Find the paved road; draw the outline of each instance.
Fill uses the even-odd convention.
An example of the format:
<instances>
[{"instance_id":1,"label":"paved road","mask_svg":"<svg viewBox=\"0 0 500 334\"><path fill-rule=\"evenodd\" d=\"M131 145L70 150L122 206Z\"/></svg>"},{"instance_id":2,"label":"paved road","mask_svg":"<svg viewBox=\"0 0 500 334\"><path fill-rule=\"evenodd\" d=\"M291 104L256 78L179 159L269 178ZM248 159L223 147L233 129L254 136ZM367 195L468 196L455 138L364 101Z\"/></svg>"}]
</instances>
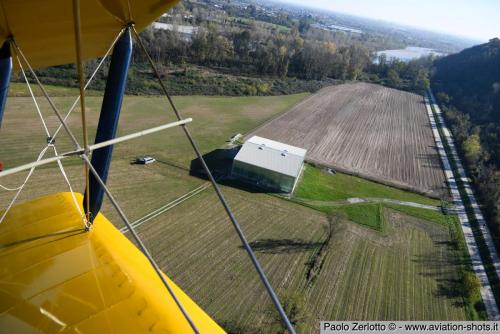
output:
<instances>
[{"instance_id":1,"label":"paved road","mask_svg":"<svg viewBox=\"0 0 500 334\"><path fill-rule=\"evenodd\" d=\"M481 233L484 239L493 262L497 276L500 277L500 258L494 243L491 232L485 220L474 194L470 184L470 180L467 176L456 150L451 132L447 128L440 109L436 102L432 92L430 92L430 100L433 104L434 108L439 119L440 123L444 125L443 132L449 147L450 147L452 155L457 167L459 175L468 199L471 205L475 219L479 225Z\"/></svg>"},{"instance_id":2,"label":"paved road","mask_svg":"<svg viewBox=\"0 0 500 334\"><path fill-rule=\"evenodd\" d=\"M438 123L441 128L446 141L452 152L452 156L457 166L459 174L466 190L466 193L473 206L477 220L476 207L482 221L478 220L481 226L481 230L485 239L489 238L492 244L491 235L487 227L482 225L486 225L478 207L468 181L457 154L451 133L446 126L439 107L436 103L432 91L424 98L435 141L442 163L446 178L461 225L470 256L473 268L481 283L481 293L484 304L490 320L500 321L500 313L483 263L480 254L462 198L457 184L445 149L438 128ZM498 255L492 243L493 248L490 252L498 275ZM435 111L435 116L432 111L431 102Z\"/></svg>"}]
</instances>

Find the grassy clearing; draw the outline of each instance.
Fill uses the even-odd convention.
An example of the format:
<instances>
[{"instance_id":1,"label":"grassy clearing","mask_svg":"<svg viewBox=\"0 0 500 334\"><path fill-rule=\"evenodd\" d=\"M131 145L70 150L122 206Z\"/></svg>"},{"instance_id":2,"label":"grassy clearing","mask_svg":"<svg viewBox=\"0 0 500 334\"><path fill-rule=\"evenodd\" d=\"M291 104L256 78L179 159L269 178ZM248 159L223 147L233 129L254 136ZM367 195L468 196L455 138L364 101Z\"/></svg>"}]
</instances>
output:
<instances>
[{"instance_id":1,"label":"grassy clearing","mask_svg":"<svg viewBox=\"0 0 500 334\"><path fill-rule=\"evenodd\" d=\"M409 201L417 203L437 206L441 204L439 201L409 192L400 190L353 176L340 173L330 174L310 165L306 165L305 171L292 200L303 205L328 214L341 213L351 222L366 226L378 231L384 231L384 220L382 212L386 207L406 215L442 225L447 227L451 224L457 224L456 217L444 214L440 211L426 209L388 203L372 204L374 203L350 204L344 201L350 198L386 198L403 201ZM330 201L330 206L325 204Z\"/></svg>"},{"instance_id":2,"label":"grassy clearing","mask_svg":"<svg viewBox=\"0 0 500 334\"><path fill-rule=\"evenodd\" d=\"M191 160L196 157L180 128L177 128L115 146L108 183L111 189L128 214L131 220L135 220L197 187L205 181L189 176L188 171ZM174 97L179 109L184 112L185 117L193 117L194 121L190 127L204 154L220 146L233 134L239 132L244 133L289 108L306 95L304 94L290 96L229 98L223 97ZM27 97L11 97L7 103L0 139L0 160L4 162L5 169L35 160L39 153L46 143L45 135L31 98ZM171 110L167 109L165 99L158 97L125 96L118 133L122 135L174 120ZM58 191L68 191L55 165L48 165L37 169L28 185L19 198L19 202ZM83 192L84 186L82 162L77 158L71 158L63 161L75 191ZM87 108L90 138L94 137L101 101L101 97L88 97ZM40 97L39 102L51 133L58 125L58 121L44 99ZM142 154L151 154L157 158L158 163L150 166L131 166L129 161ZM81 137L80 114L76 110L67 121L79 140ZM67 135L62 130L56 142L59 153L73 149ZM26 174L20 173L1 180L2 185L13 188L22 183ZM53 100L61 111L66 110L74 102L74 97L66 96L58 96ZM103 211L113 222L120 224L118 217L109 203L105 201ZM14 193L0 190L0 207L6 207ZM52 87L61 94L67 91L64 87Z\"/></svg>"},{"instance_id":3,"label":"grassy clearing","mask_svg":"<svg viewBox=\"0 0 500 334\"><path fill-rule=\"evenodd\" d=\"M303 177L295 193L295 197L299 198L312 200L331 201L346 200L350 198L385 198L404 201L408 201L422 204L433 205L439 205L440 201L410 192L401 190L357 177L340 173L333 175L326 173L319 169L309 165L307 165L304 172Z\"/></svg>"},{"instance_id":4,"label":"grassy clearing","mask_svg":"<svg viewBox=\"0 0 500 334\"><path fill-rule=\"evenodd\" d=\"M281 25L279 25L263 21L256 20L243 18L241 17L229 17L230 20L234 22L242 25L246 27L247 28L253 28L254 25L261 26L268 29L274 29L281 33L289 33L291 29L291 28Z\"/></svg>"},{"instance_id":5,"label":"grassy clearing","mask_svg":"<svg viewBox=\"0 0 500 334\"><path fill-rule=\"evenodd\" d=\"M219 147L231 136L238 132L245 133L278 114L288 109L306 96L305 93L296 95L269 97L243 97L239 98L217 97L174 97L175 102L185 117L191 117L195 120L189 126L203 153L207 153ZM0 158L7 168L34 160L46 142L46 137L31 99L26 96L8 99L2 127L2 135L0 139ZM195 156L181 128L176 128L115 146L114 156L128 161L138 155L153 154L159 160L188 167ZM125 96L118 131L119 136L175 120L172 111L167 105L166 99L161 97ZM88 97L87 102L87 116L89 127L89 138L94 138L102 97ZM51 132L60 124L44 98L39 98L39 102L43 113L46 118L48 127ZM76 137L81 141L81 121L78 109L69 117L68 122ZM62 152L74 149L68 137L62 130L57 140L58 150ZM58 97L54 101L63 114L74 101L74 97Z\"/></svg>"}]
</instances>

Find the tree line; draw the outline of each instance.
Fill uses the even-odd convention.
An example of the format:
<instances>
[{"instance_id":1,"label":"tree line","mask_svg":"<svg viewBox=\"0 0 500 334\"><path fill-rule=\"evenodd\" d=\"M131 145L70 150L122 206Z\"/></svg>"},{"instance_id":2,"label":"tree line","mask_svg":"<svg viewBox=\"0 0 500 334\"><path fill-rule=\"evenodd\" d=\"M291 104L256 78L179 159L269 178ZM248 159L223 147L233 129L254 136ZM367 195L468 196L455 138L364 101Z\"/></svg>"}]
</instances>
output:
<instances>
[{"instance_id":1,"label":"tree line","mask_svg":"<svg viewBox=\"0 0 500 334\"><path fill-rule=\"evenodd\" d=\"M458 54L449 56L438 60L434 63L432 85L438 99L443 106L444 111L465 162L481 204L486 215L498 247L500 246L500 40L496 38L487 43L465 50Z\"/></svg>"},{"instance_id":2,"label":"tree line","mask_svg":"<svg viewBox=\"0 0 500 334\"><path fill-rule=\"evenodd\" d=\"M220 27L207 25L199 27L189 39L182 38L178 32L174 31L149 29L141 34L145 43L157 62L167 64L180 64L184 62L214 68L225 68L239 73L283 77L290 76L308 80L318 80L329 78L344 80L356 80L371 61L371 52L360 44L338 47L333 41L304 39L295 28L287 33L280 33L257 27L253 29L220 29ZM135 60L141 62L145 60L140 56L136 56Z\"/></svg>"},{"instance_id":3,"label":"tree line","mask_svg":"<svg viewBox=\"0 0 500 334\"><path fill-rule=\"evenodd\" d=\"M147 48L157 63L178 66L191 64L240 75L265 76L283 78L290 77L305 80L361 80L377 82L397 88L420 91L429 87L428 75L432 57L408 62L389 60L383 55L377 58L371 51L360 43L355 42L349 45L339 47L328 35L304 35L294 28L285 33L256 26L252 29L229 28L226 26L208 25L199 27L188 40L175 31L149 29L141 34ZM140 64L147 60L137 51L133 63Z\"/></svg>"},{"instance_id":4,"label":"tree line","mask_svg":"<svg viewBox=\"0 0 500 334\"><path fill-rule=\"evenodd\" d=\"M224 5L224 11L203 2L186 1L172 9L161 21L173 25L173 29L164 30L151 27L140 34L146 47L175 94L238 95L265 95L286 94L308 91L312 92L325 86L344 81L360 80L383 84L396 88L419 91L428 87L428 62L416 61L408 63L387 59L383 56L376 59L371 45L364 35L355 37L343 32L332 32L312 27L313 18L309 16L294 18L281 10L275 17L271 17L251 6L244 9L231 4ZM140 47L134 42L134 50L127 88L128 94L155 94L160 92L160 88L155 81ZM58 85L76 86L76 79L72 64L38 71L45 82ZM99 74L91 88L101 89L105 86L106 70ZM87 62L88 72L95 68L97 61ZM188 33L178 26L190 26Z\"/></svg>"}]
</instances>

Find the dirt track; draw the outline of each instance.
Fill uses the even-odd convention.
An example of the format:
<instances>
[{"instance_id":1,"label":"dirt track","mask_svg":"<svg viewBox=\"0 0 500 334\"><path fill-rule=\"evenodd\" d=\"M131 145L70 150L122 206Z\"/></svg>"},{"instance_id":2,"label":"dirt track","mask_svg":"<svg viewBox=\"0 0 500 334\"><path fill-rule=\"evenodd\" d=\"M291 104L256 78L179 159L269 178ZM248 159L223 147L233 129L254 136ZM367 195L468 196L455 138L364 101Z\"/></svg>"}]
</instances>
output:
<instances>
[{"instance_id":1,"label":"dirt track","mask_svg":"<svg viewBox=\"0 0 500 334\"><path fill-rule=\"evenodd\" d=\"M433 137L422 96L388 88L378 85L362 83L351 83L326 88L300 103L288 112L264 125L251 133L308 149L308 159L322 164L329 165L384 182L401 185L440 196L445 194L445 180L434 144Z\"/></svg>"}]
</instances>

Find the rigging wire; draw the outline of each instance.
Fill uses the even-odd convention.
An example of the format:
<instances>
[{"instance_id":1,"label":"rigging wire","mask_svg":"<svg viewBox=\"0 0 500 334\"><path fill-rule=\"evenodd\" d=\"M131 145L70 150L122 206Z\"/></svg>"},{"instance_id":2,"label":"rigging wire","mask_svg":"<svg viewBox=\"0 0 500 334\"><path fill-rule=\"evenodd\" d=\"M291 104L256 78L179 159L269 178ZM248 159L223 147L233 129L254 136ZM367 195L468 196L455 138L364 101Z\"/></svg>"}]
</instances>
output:
<instances>
[{"instance_id":1,"label":"rigging wire","mask_svg":"<svg viewBox=\"0 0 500 334\"><path fill-rule=\"evenodd\" d=\"M237 220L227 202L205 161L198 147L186 125L182 125L182 128L203 168L209 179L217 195L236 231L258 274L279 314L289 333L294 334L296 333L277 296L274 290L270 284L262 268L246 238ZM156 66L146 48L134 25L132 24L132 29L137 40L138 41L143 52L146 56L163 91L178 120L182 120L182 116L176 107L160 75Z\"/></svg>"},{"instance_id":2,"label":"rigging wire","mask_svg":"<svg viewBox=\"0 0 500 334\"><path fill-rule=\"evenodd\" d=\"M2 223L10 210L14 204L17 200L24 187L27 183L31 176L35 170L36 167L32 167L29 172L24 181L18 188L17 192L14 196L9 205L5 210L0 218L0 224ZM45 153L48 149L50 147L46 146L40 153L38 157L37 161L41 160Z\"/></svg>"},{"instance_id":3,"label":"rigging wire","mask_svg":"<svg viewBox=\"0 0 500 334\"><path fill-rule=\"evenodd\" d=\"M6 187L0 184L0 188L1 188L7 191L17 191L10 203L0 218L0 224L1 224L21 193L25 185L26 185L36 168L37 167L32 167L21 185L15 188ZM48 136L51 140L41 151L36 161L40 161L44 156L46 152L57 136L78 103L80 96L78 96L70 108L52 136ZM119 32L96 67L92 74L87 81L84 87L84 90L88 88L111 52L114 46L125 30L123 27ZM20 51L16 53L16 58L22 71L32 97L42 122L44 122L44 128L48 131L44 121L37 102L28 80L20 59L18 55L22 52L16 44L16 50ZM33 70L24 56L24 60L31 70L31 74L33 74ZM71 190L71 185L69 185L69 179L67 182ZM37 81L39 85L41 85L38 79ZM66 178L68 176L62 175ZM79 206L76 207L80 210ZM76 198L73 193L73 197ZM85 224L87 224L85 220Z\"/></svg>"},{"instance_id":4,"label":"rigging wire","mask_svg":"<svg viewBox=\"0 0 500 334\"><path fill-rule=\"evenodd\" d=\"M92 82L95 76L111 52L119 38L120 38L125 30L123 27L119 32L114 40L111 44L107 51L100 61L85 85L84 89L85 91ZM68 120L67 119L76 107L76 106L80 100L80 96L78 96L75 100L68 112L64 118L64 121ZM55 138L63 127L63 125L59 124L58 128L57 128L52 137Z\"/></svg>"},{"instance_id":5,"label":"rigging wire","mask_svg":"<svg viewBox=\"0 0 500 334\"><path fill-rule=\"evenodd\" d=\"M21 48L17 44L17 43L13 38L12 43L16 51L21 57L27 66L32 76L41 90L46 99L64 128L77 150L81 149L81 147L75 136L62 117L58 109L50 97L44 86L43 86L34 70L25 56Z\"/></svg>"},{"instance_id":6,"label":"rigging wire","mask_svg":"<svg viewBox=\"0 0 500 334\"><path fill-rule=\"evenodd\" d=\"M123 33L125 29L122 29L117 35L115 39L110 46L107 51L98 64L92 74L87 81L84 88L86 90L93 80L95 76L99 71L101 67L111 52L114 46ZM79 95L75 100L65 116L63 120L66 121L74 110L80 99ZM55 140L60 131L64 127L60 123L59 126L51 137L53 142ZM21 185L15 188L11 188L4 186L0 183L0 188L1 188L7 191L17 191L23 186ZM43 155L36 160L37 161L42 160ZM19 62L19 59L16 54L16 56ZM50 146L48 143L46 147ZM29 86L29 80L28 83Z\"/></svg>"},{"instance_id":7,"label":"rigging wire","mask_svg":"<svg viewBox=\"0 0 500 334\"><path fill-rule=\"evenodd\" d=\"M69 188L72 199L75 206L87 229L91 226L85 214L81 211L80 206L74 192L68 177L66 173L62 163L61 160L57 160L57 163L59 167L61 173L67 184ZM55 156L58 156L58 153L56 149L55 145L50 145L53 149Z\"/></svg>"},{"instance_id":8,"label":"rigging wire","mask_svg":"<svg viewBox=\"0 0 500 334\"><path fill-rule=\"evenodd\" d=\"M76 58L78 77L79 81L80 99L81 118L83 137L83 146L86 151L88 148L88 135L86 117L84 83L84 74L82 56L81 22L80 11L80 0L73 0L73 11L74 29L76 49ZM90 216L90 198L89 193L90 189L89 170L88 166L84 163L85 188L85 201L87 221L91 223Z\"/></svg>"},{"instance_id":9,"label":"rigging wire","mask_svg":"<svg viewBox=\"0 0 500 334\"><path fill-rule=\"evenodd\" d=\"M148 259L171 296L194 332L196 334L201 334L190 317L168 282L166 280L159 267L131 225L120 206L118 204L92 165L84 149L84 152L81 156L85 163L107 195L121 218L127 226L129 230L140 247L142 252ZM42 84L28 61L14 40L13 44L15 48L22 57L50 105L56 114L62 126L68 134L78 150L82 150L82 149L72 132L61 115ZM35 168L33 167L30 171L30 177ZM41 159L42 154L41 152L39 159ZM6 214L5 211L2 221ZM14 200L10 206L15 202ZM44 154L48 146L43 153ZM121 34L124 30L119 33Z\"/></svg>"},{"instance_id":10,"label":"rigging wire","mask_svg":"<svg viewBox=\"0 0 500 334\"><path fill-rule=\"evenodd\" d=\"M29 81L27 77L23 65L16 53L16 58L29 91L44 129L47 136L47 145L40 153L37 161L41 160L49 147L52 147L56 157L58 155L57 151L55 147L53 138L50 137L50 133L48 129L44 118L42 114L36 98L34 94ZM58 160L57 162L62 175L66 182L68 186L76 208L80 215L83 221L86 228L88 228L88 224L80 209L79 205L70 182L65 171L61 161ZM8 212L16 201L18 197L27 183L29 179L33 173L36 167L30 168L30 170L22 185L17 188L18 192L16 194L12 199L8 207L2 215L0 219L0 223L2 223Z\"/></svg>"},{"instance_id":11,"label":"rigging wire","mask_svg":"<svg viewBox=\"0 0 500 334\"><path fill-rule=\"evenodd\" d=\"M162 272L158 265L142 241L132 225L104 182L92 165L87 155L83 153L82 157L85 162L96 179L105 192L110 201L117 211L120 217L127 227L137 244L152 266L173 299L174 301L193 330L195 334L200 334L199 331L168 282Z\"/></svg>"},{"instance_id":12,"label":"rigging wire","mask_svg":"<svg viewBox=\"0 0 500 334\"><path fill-rule=\"evenodd\" d=\"M50 133L48 129L45 121L42 114L39 106L27 77L23 66L17 54L16 55L16 59L18 63L22 73L24 79L33 101L42 124L48 139L50 137Z\"/></svg>"},{"instance_id":13,"label":"rigging wire","mask_svg":"<svg viewBox=\"0 0 500 334\"><path fill-rule=\"evenodd\" d=\"M4 186L1 184L0 183L0 188L1 188L6 191L16 191L20 189L22 187L20 186L19 186L15 188L11 188Z\"/></svg>"}]
</instances>

